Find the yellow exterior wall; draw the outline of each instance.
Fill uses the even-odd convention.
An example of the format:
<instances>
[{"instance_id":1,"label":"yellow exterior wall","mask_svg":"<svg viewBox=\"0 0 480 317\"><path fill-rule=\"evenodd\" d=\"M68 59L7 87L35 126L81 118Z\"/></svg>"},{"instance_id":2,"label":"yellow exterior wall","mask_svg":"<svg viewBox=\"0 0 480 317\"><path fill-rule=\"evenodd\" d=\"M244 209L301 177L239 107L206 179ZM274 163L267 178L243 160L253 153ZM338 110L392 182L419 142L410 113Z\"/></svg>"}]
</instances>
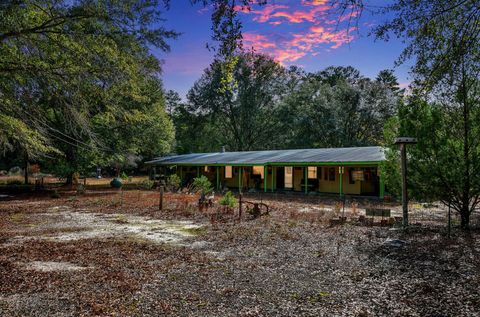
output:
<instances>
[{"instance_id":1,"label":"yellow exterior wall","mask_svg":"<svg viewBox=\"0 0 480 317\"><path fill-rule=\"evenodd\" d=\"M350 184L349 181L349 169L352 167L345 167L344 170L343 179L342 177L343 185L343 193L346 194L360 194L361 192L361 182L357 180L354 184Z\"/></svg>"}]
</instances>

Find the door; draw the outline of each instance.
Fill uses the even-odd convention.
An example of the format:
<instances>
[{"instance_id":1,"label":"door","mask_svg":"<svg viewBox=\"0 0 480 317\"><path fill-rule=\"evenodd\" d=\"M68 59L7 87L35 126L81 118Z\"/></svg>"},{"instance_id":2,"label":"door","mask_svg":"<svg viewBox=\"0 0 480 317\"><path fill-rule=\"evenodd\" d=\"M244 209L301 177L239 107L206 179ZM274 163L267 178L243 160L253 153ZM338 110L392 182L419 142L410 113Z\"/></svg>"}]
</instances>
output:
<instances>
[{"instance_id":1,"label":"door","mask_svg":"<svg viewBox=\"0 0 480 317\"><path fill-rule=\"evenodd\" d=\"M274 167L275 171L276 184L276 188L277 190L279 189L283 190L285 186L284 179L284 168L282 167L276 168L278 167Z\"/></svg>"}]
</instances>

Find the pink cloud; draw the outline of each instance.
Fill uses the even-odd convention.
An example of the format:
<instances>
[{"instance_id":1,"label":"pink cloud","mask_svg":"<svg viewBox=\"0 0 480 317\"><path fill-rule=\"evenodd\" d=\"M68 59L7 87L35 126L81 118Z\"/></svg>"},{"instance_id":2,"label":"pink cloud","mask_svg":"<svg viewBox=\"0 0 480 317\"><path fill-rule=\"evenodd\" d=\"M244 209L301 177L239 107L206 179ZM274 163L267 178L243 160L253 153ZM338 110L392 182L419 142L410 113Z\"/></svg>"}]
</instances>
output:
<instances>
[{"instance_id":1,"label":"pink cloud","mask_svg":"<svg viewBox=\"0 0 480 317\"><path fill-rule=\"evenodd\" d=\"M267 22L271 25L277 26L285 23L299 25L293 31L289 32L260 34L259 32L245 32L243 35L243 41L246 48L252 47L257 51L271 55L278 61L282 63L294 62L308 55L315 56L319 54L319 50L326 51L337 49L343 45L352 41L355 37L351 34L355 27L345 28L347 18L343 17L335 20L328 18L328 14L332 7L329 0L302 0L300 8L283 5L268 4L258 10L242 11L244 13L253 15L252 20L259 23L263 23Z\"/></svg>"}]
</instances>

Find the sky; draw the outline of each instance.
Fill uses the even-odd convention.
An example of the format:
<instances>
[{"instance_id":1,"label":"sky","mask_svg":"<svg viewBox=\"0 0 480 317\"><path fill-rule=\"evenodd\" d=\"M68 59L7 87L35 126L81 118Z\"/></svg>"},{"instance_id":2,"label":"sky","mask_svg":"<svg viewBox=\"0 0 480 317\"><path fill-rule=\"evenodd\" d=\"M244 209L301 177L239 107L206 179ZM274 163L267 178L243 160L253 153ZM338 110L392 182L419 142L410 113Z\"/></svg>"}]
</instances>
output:
<instances>
[{"instance_id":1,"label":"sky","mask_svg":"<svg viewBox=\"0 0 480 317\"><path fill-rule=\"evenodd\" d=\"M388 42L377 40L368 35L374 26L379 24L385 16L373 15L365 10L359 20L358 29L352 26L348 30L348 20L339 21L338 16L329 15L327 0L270 0L266 6L254 5L249 11L238 6L238 13L243 25L243 41L246 48L253 47L256 51L268 54L285 66L297 65L310 72L319 71L329 66L354 66L366 77L375 78L379 71L386 69L393 69L399 81L401 87L407 87L410 80L408 63L395 68L394 64L405 45L395 37ZM206 44L215 44L211 39L211 8L198 4L192 6L188 0L172 0L170 9L164 13L166 27L181 33L178 39L169 41L172 51L165 53L154 49L153 54L164 61L162 78L166 89L176 90L183 99L190 88L212 61L214 53L206 49Z\"/></svg>"}]
</instances>

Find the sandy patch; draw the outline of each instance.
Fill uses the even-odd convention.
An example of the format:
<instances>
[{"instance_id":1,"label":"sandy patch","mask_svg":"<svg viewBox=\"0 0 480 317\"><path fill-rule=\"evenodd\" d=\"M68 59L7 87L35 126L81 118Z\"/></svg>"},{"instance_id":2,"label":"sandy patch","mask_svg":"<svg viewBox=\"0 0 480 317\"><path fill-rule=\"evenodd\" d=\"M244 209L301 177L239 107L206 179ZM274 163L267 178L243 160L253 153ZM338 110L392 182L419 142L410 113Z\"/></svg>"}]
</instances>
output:
<instances>
[{"instance_id":1,"label":"sandy patch","mask_svg":"<svg viewBox=\"0 0 480 317\"><path fill-rule=\"evenodd\" d=\"M9 240L7 244L20 243L34 239L41 239L55 241L73 241L83 239L121 238L126 237L148 241L154 243L167 243L179 245L183 245L182 242L188 238L195 236L195 229L203 227L190 221L181 221L150 219L146 217L124 214L113 214L91 213L85 210L79 210L75 211L67 206L58 206L50 209L45 213L36 215L43 221L35 228L39 231L39 235L30 236L17 236ZM43 230L54 230L54 233L44 234L40 233Z\"/></svg>"},{"instance_id":2,"label":"sandy patch","mask_svg":"<svg viewBox=\"0 0 480 317\"><path fill-rule=\"evenodd\" d=\"M21 266L26 269L44 272L67 271L75 271L84 270L92 267L84 267L76 265L72 263L66 262L44 261L34 261L26 263L17 263L17 265Z\"/></svg>"}]
</instances>

